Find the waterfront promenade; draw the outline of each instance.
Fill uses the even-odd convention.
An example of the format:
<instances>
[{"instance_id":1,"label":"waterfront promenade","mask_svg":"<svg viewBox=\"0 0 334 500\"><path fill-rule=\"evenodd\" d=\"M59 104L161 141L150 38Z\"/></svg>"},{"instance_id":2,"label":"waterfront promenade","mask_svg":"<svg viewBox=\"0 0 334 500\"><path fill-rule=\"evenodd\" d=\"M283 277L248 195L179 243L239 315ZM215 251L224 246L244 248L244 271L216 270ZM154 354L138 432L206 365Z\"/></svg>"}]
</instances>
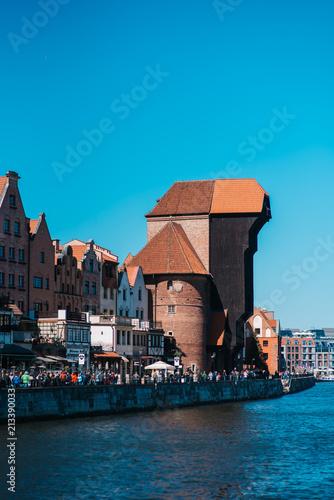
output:
<instances>
[{"instance_id":1,"label":"waterfront promenade","mask_svg":"<svg viewBox=\"0 0 334 500\"><path fill-rule=\"evenodd\" d=\"M27 420L48 419L134 412L139 411L231 402L235 401L265 399L281 397L283 393L283 385L280 378L268 379L236 380L229 381L186 383L155 383L143 385L131 384L77 386L62 386L26 388L15 388L16 408L15 412L17 421ZM289 385L289 393L297 392L310 388L316 383L313 376L291 377ZM7 389L0 389L0 422L5 424L7 417L6 407L7 395Z\"/></svg>"}]
</instances>

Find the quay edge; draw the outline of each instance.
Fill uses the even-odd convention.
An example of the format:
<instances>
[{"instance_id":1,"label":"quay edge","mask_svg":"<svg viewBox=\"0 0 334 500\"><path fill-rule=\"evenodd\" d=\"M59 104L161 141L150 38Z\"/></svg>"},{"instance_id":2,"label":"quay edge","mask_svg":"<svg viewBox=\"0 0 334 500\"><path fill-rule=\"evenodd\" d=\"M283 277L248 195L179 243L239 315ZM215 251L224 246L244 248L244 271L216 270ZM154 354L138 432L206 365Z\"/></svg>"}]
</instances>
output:
<instances>
[{"instance_id":1,"label":"quay edge","mask_svg":"<svg viewBox=\"0 0 334 500\"><path fill-rule=\"evenodd\" d=\"M15 416L16 422L54 419L73 418L97 415L106 415L182 407L215 404L237 401L275 398L283 396L283 386L280 379L270 380L249 380L197 383L189 384L168 384L146 385L92 386L88 387L72 386L15 389ZM303 377L298 379L291 379L290 388L290 393L301 391L314 386L314 377ZM0 424L7 424L7 389L0 389Z\"/></svg>"}]
</instances>

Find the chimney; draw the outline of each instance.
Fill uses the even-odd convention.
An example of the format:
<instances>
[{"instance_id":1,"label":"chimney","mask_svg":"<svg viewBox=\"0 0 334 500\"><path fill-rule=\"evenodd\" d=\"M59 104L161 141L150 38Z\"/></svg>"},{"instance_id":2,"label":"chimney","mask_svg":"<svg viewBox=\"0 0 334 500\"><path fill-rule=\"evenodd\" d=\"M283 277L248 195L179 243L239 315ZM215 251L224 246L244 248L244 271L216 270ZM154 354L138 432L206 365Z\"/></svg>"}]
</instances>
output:
<instances>
[{"instance_id":1,"label":"chimney","mask_svg":"<svg viewBox=\"0 0 334 500\"><path fill-rule=\"evenodd\" d=\"M58 239L53 239L52 242L55 248L55 251L58 252L59 252L59 244L60 240Z\"/></svg>"},{"instance_id":2,"label":"chimney","mask_svg":"<svg viewBox=\"0 0 334 500\"><path fill-rule=\"evenodd\" d=\"M6 177L11 181L13 182L9 184L11 184L17 186L18 182L18 181L20 178L18 174L16 172L12 171L7 171L6 173Z\"/></svg>"}]
</instances>

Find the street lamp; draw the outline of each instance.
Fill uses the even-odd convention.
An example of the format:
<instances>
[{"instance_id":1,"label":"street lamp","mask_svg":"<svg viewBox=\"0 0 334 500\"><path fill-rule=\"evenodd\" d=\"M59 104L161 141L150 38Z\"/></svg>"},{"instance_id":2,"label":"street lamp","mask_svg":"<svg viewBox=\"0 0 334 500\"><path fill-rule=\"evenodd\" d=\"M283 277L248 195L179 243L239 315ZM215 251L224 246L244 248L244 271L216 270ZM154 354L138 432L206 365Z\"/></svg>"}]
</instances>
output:
<instances>
[{"instance_id":1,"label":"street lamp","mask_svg":"<svg viewBox=\"0 0 334 500\"><path fill-rule=\"evenodd\" d=\"M141 348L139 348L139 380L141 384L141 357L143 353L143 349Z\"/></svg>"},{"instance_id":2,"label":"street lamp","mask_svg":"<svg viewBox=\"0 0 334 500\"><path fill-rule=\"evenodd\" d=\"M0 343L1 357L1 371L2 369L2 361L3 349L5 344L2 340Z\"/></svg>"}]
</instances>

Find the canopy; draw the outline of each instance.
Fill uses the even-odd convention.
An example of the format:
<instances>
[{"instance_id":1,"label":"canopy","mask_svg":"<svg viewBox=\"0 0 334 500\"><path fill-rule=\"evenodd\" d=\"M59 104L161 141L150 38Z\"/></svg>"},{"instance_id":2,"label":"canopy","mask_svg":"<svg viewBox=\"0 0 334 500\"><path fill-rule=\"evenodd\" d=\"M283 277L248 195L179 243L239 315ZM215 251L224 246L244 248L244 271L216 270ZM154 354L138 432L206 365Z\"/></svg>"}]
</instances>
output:
<instances>
[{"instance_id":1,"label":"canopy","mask_svg":"<svg viewBox=\"0 0 334 500\"><path fill-rule=\"evenodd\" d=\"M154 363L145 367L145 370L175 370L175 367L162 361L158 361Z\"/></svg>"}]
</instances>

